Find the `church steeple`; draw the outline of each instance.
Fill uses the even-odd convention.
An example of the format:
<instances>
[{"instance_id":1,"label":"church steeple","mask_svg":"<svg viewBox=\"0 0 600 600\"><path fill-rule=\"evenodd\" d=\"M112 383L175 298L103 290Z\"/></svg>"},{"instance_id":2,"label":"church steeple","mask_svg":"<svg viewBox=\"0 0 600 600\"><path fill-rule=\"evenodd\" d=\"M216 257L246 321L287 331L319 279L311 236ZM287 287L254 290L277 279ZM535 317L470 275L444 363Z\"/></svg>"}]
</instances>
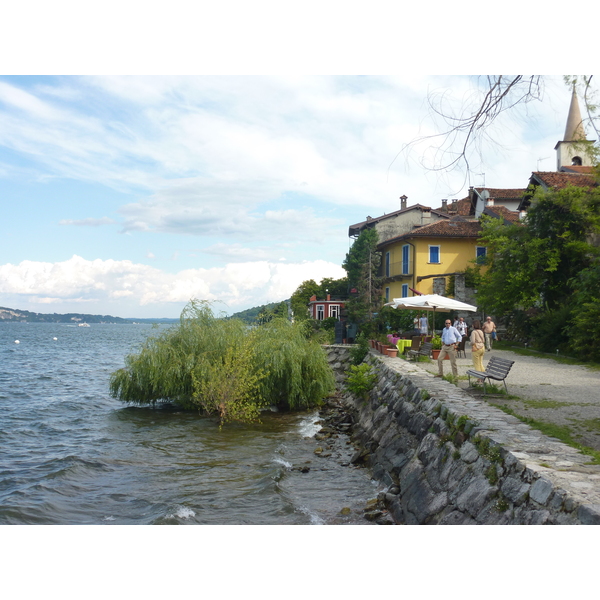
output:
<instances>
[{"instance_id":1,"label":"church steeple","mask_svg":"<svg viewBox=\"0 0 600 600\"><path fill-rule=\"evenodd\" d=\"M590 143L587 139L581 116L578 99L575 87L574 85L571 100L565 131L564 139L556 144L555 149L557 152L557 171L567 170L572 166L593 166L591 158L586 151L585 145L581 142Z\"/></svg>"},{"instance_id":2,"label":"church steeple","mask_svg":"<svg viewBox=\"0 0 600 600\"><path fill-rule=\"evenodd\" d=\"M586 140L586 135L581 116L578 99L575 87L573 85L573 89L567 122L563 141L567 141Z\"/></svg>"}]
</instances>

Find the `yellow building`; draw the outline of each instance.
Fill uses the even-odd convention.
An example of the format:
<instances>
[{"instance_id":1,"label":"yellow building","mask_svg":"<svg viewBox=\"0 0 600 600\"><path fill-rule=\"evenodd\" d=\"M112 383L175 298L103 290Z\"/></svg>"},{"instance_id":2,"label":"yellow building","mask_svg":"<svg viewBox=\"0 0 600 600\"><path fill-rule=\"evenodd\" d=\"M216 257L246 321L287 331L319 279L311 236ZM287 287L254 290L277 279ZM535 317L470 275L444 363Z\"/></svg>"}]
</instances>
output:
<instances>
[{"instance_id":1,"label":"yellow building","mask_svg":"<svg viewBox=\"0 0 600 600\"><path fill-rule=\"evenodd\" d=\"M378 249L382 254L382 269L383 285L386 301L396 298L413 296L415 290L424 294L436 293L444 294L448 278L453 275L461 274L479 258L485 257L486 249L478 240L481 230L479 221L460 219L445 221L440 221L416 229L406 234L385 241L378 245Z\"/></svg>"}]
</instances>

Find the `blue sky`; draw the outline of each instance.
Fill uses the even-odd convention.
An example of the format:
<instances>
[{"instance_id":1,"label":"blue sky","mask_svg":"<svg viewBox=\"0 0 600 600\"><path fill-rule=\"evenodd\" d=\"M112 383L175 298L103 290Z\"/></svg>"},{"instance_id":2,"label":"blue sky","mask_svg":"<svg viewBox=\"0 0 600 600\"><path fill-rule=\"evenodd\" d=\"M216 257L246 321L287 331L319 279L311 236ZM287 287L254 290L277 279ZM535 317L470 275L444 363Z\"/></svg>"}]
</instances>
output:
<instances>
[{"instance_id":1,"label":"blue sky","mask_svg":"<svg viewBox=\"0 0 600 600\"><path fill-rule=\"evenodd\" d=\"M349 246L348 225L399 209L399 195L408 195L408 203L440 207L442 198L462 198L472 184L494 187L524 187L532 170L554 170L554 146L563 134L570 95L559 78L547 78L543 102L531 104L498 124L472 160L472 171L430 172L438 141L426 141L405 150L405 144L438 131L426 98L446 91L457 107L476 88L476 79L463 76L289 76L65 76L0 76L0 188L1 200L0 305L40 312L87 312L129 317L176 317L191 297L219 301L218 309L229 313L287 298L305 278L344 277L341 265Z\"/></svg>"}]
</instances>

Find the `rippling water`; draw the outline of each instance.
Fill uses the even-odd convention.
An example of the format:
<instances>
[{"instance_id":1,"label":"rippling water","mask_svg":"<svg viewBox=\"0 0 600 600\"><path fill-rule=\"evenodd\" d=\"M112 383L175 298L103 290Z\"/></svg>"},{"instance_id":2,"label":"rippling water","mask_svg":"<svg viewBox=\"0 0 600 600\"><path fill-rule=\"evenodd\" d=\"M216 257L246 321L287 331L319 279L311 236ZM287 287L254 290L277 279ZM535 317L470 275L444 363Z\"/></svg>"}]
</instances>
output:
<instances>
[{"instance_id":1,"label":"rippling water","mask_svg":"<svg viewBox=\"0 0 600 600\"><path fill-rule=\"evenodd\" d=\"M128 407L108 395L109 374L123 365L125 355L136 350L153 328L148 325L93 325L87 329L66 324L0 323L0 524L295 524L366 523L360 516L366 501L378 492L367 471L347 465L352 449L342 438L327 459L314 455L318 416L316 412L297 414L264 413L261 424L251 426L229 425L220 430L216 421L191 413L165 408L157 409ZM346 517L339 514L344 506L352 510Z\"/></svg>"}]
</instances>

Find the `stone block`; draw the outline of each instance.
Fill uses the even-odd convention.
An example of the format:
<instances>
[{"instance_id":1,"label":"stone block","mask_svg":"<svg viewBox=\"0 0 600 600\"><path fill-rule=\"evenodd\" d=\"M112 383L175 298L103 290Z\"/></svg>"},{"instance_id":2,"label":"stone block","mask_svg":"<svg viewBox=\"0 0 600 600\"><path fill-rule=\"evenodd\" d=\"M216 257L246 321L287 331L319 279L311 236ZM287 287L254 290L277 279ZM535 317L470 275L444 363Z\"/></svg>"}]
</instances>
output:
<instances>
[{"instance_id":1,"label":"stone block","mask_svg":"<svg viewBox=\"0 0 600 600\"><path fill-rule=\"evenodd\" d=\"M532 500L541 505L545 505L553 491L553 485L547 478L539 477L532 485L530 489L529 496Z\"/></svg>"},{"instance_id":2,"label":"stone block","mask_svg":"<svg viewBox=\"0 0 600 600\"><path fill-rule=\"evenodd\" d=\"M529 484L525 483L518 479L511 477L507 477L501 485L501 492L509 501L516 505L520 505L527 499L530 488Z\"/></svg>"},{"instance_id":3,"label":"stone block","mask_svg":"<svg viewBox=\"0 0 600 600\"><path fill-rule=\"evenodd\" d=\"M468 515L456 510L453 510L444 516L439 522L440 525L477 525L476 521Z\"/></svg>"},{"instance_id":4,"label":"stone block","mask_svg":"<svg viewBox=\"0 0 600 600\"><path fill-rule=\"evenodd\" d=\"M463 461L468 464L474 463L479 457L479 453L475 445L468 441L465 441L462 445L460 449L460 456Z\"/></svg>"},{"instance_id":5,"label":"stone block","mask_svg":"<svg viewBox=\"0 0 600 600\"><path fill-rule=\"evenodd\" d=\"M496 488L491 486L485 476L481 475L475 477L463 491L459 495L456 500L456 505L459 510L465 511L473 517L476 517L477 515L496 492Z\"/></svg>"},{"instance_id":6,"label":"stone block","mask_svg":"<svg viewBox=\"0 0 600 600\"><path fill-rule=\"evenodd\" d=\"M580 506L577 512L577 516L581 523L585 525L593 525L600 524L600 505L596 504L585 504Z\"/></svg>"},{"instance_id":7,"label":"stone block","mask_svg":"<svg viewBox=\"0 0 600 600\"><path fill-rule=\"evenodd\" d=\"M433 423L433 419L429 417L422 413L416 413L410 420L407 425L407 429L414 435L418 437L422 437L426 434Z\"/></svg>"},{"instance_id":8,"label":"stone block","mask_svg":"<svg viewBox=\"0 0 600 600\"><path fill-rule=\"evenodd\" d=\"M422 440L417 450L417 455L420 461L425 465L429 464L435 460L439 451L439 437L432 433L428 433Z\"/></svg>"}]
</instances>

